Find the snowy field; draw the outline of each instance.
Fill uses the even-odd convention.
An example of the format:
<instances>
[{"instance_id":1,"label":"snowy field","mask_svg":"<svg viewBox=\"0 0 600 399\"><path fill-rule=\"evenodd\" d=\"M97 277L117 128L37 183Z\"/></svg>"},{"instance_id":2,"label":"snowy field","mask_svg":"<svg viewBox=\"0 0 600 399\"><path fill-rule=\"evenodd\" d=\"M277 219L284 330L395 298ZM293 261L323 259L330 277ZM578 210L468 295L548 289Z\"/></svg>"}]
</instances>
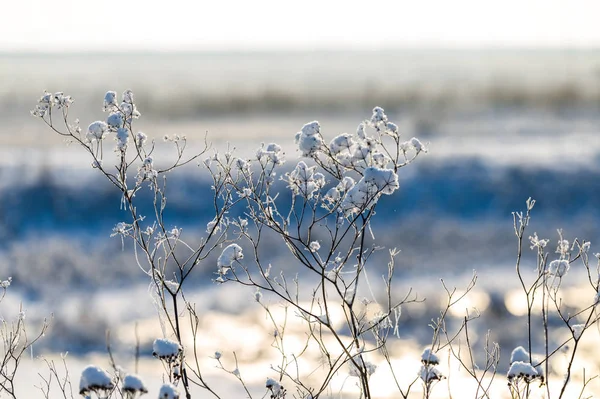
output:
<instances>
[{"instance_id":1,"label":"snowy field","mask_svg":"<svg viewBox=\"0 0 600 399\"><path fill-rule=\"evenodd\" d=\"M600 53L536 52L433 52L286 54L220 54L204 55L82 56L0 55L0 279L12 276L12 284L0 308L0 316L7 321L22 305L32 326L52 315L51 328L26 360L19 385L36 397L37 374L48 372L38 356L58 361L65 352L76 392L80 370L92 361L107 368L106 331L111 330L112 344L124 368L135 369L136 330L142 352L138 368L154 392L159 388L162 366L150 356L153 339L162 335L145 277L138 271L128 244L111 235L112 229L123 217L118 193L90 168L91 161L28 114L43 90L67 92L76 99L72 111L84 124L104 117L100 105L105 91L133 88L143 115L137 127L157 141L157 151L167 157L173 154L161 138L166 134L187 135L191 151L201 149L205 135L216 150L224 151L230 142L241 157L251 157L263 142L277 142L283 147L290 170L300 159L292 138L307 121L320 120L323 135L329 138L343 132L354 132L359 122L370 116L373 106L381 105L407 138L417 136L428 145L429 153L399 175L400 191L381 202L373 229L379 245L400 249L396 282L398 293L413 289L428 302L405 307L398 337L391 346L395 363L408 382L420 368L419 353L432 337L428 322L438 314L444 297L439 280L464 290L475 269L480 279L463 308L481 310L474 345L481 346L487 329L503 349L499 373L505 374L511 349L524 343L526 324L514 269L516 247L511 212L523 209L528 196L537 199L529 234L536 232L556 246L558 227L569 241L578 238L593 242L590 253L600 252L600 77ZM264 393L264 382L276 354L266 351L272 338L262 309L251 300L252 293L213 284L216 258L192 277L189 297L202 314L201 360L228 398L244 394L234 378L215 368L214 351L238 353L241 371L256 394ZM205 232L210 208L208 176L191 164L170 180L169 221L197 239ZM592 328L584 345L584 365L594 374L599 374L598 329ZM566 299L574 308L583 300L578 291L587 280L583 269L573 269L563 284L568 287ZM284 247L275 242L266 260L293 272ZM381 359L379 365L376 397L395 397ZM356 391L354 382L340 372L331 395L339 398ZM439 397L460 396L461 375L456 374L452 387L438 389ZM381 267L368 273L376 291L386 266L382 258ZM536 254L527 248L523 266L533 271ZM503 374L496 381L501 398L507 393ZM600 396L600 386L595 380L588 389ZM551 342L561 341L565 332L555 331ZM458 324L465 314L459 312L449 319Z\"/></svg>"}]
</instances>

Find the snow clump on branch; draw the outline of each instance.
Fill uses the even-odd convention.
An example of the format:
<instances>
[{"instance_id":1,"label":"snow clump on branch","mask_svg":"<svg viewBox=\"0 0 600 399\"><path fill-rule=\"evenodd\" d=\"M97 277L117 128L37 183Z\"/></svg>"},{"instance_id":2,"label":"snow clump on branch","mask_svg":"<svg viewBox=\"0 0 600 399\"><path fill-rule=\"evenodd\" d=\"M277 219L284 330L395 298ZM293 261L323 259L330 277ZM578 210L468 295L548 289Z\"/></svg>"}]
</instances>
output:
<instances>
[{"instance_id":1,"label":"snow clump on branch","mask_svg":"<svg viewBox=\"0 0 600 399\"><path fill-rule=\"evenodd\" d=\"M159 393L159 399L179 399L180 395L176 387L172 384L165 384L161 386Z\"/></svg>"},{"instance_id":2,"label":"snow clump on branch","mask_svg":"<svg viewBox=\"0 0 600 399\"><path fill-rule=\"evenodd\" d=\"M318 121L314 121L304 125L300 132L296 133L295 137L295 141L299 149L304 157L310 157L322 148L324 143L320 133L320 125Z\"/></svg>"},{"instance_id":3,"label":"snow clump on branch","mask_svg":"<svg viewBox=\"0 0 600 399\"><path fill-rule=\"evenodd\" d=\"M137 393L143 394L148 392L147 388L139 376L131 374L126 375L123 381L122 390L133 395Z\"/></svg>"},{"instance_id":4,"label":"snow clump on branch","mask_svg":"<svg viewBox=\"0 0 600 399\"><path fill-rule=\"evenodd\" d=\"M114 384L110 375L105 370L93 365L89 365L83 370L81 375L79 393L82 395L88 395L92 392L95 392L101 398L101 392L111 391L114 387Z\"/></svg>"},{"instance_id":5,"label":"snow clump on branch","mask_svg":"<svg viewBox=\"0 0 600 399\"><path fill-rule=\"evenodd\" d=\"M173 359L179 356L182 351L182 347L176 342L168 339L164 339L158 338L153 343L153 356L154 356L160 359Z\"/></svg>"},{"instance_id":6,"label":"snow clump on branch","mask_svg":"<svg viewBox=\"0 0 600 399\"><path fill-rule=\"evenodd\" d=\"M380 194L390 195L399 188L398 177L396 173L391 169L383 169L375 167L370 167L365 169L364 174L360 181L348 190L342 202L341 206L346 214L357 213L361 212L375 204Z\"/></svg>"}]
</instances>

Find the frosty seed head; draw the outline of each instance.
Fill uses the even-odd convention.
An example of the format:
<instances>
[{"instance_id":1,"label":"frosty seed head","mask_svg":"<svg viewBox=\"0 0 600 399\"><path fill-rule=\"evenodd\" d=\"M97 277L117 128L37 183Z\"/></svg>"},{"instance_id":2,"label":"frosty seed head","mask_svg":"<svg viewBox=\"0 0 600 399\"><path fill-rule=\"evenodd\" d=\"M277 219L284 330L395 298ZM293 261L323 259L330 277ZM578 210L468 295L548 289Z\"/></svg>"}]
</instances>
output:
<instances>
[{"instance_id":1,"label":"frosty seed head","mask_svg":"<svg viewBox=\"0 0 600 399\"><path fill-rule=\"evenodd\" d=\"M295 137L295 141L298 145L298 148L301 152L303 157L310 157L322 148L324 144L323 140L320 134L320 125L318 121L314 121L304 125L300 132L296 133Z\"/></svg>"},{"instance_id":2,"label":"frosty seed head","mask_svg":"<svg viewBox=\"0 0 600 399\"><path fill-rule=\"evenodd\" d=\"M180 395L176 388L177 387L172 384L163 384L160 389L159 394L159 399L179 399Z\"/></svg>"},{"instance_id":3,"label":"frosty seed head","mask_svg":"<svg viewBox=\"0 0 600 399\"><path fill-rule=\"evenodd\" d=\"M273 399L285 398L286 391L284 387L277 381L271 378L267 378L265 386L271 391L271 395L270 398Z\"/></svg>"},{"instance_id":4,"label":"frosty seed head","mask_svg":"<svg viewBox=\"0 0 600 399\"><path fill-rule=\"evenodd\" d=\"M81 372L79 392L82 395L87 395L93 392L97 393L113 389L114 387L111 376L104 370L94 365L89 365Z\"/></svg>"},{"instance_id":5,"label":"frosty seed head","mask_svg":"<svg viewBox=\"0 0 600 399\"><path fill-rule=\"evenodd\" d=\"M384 111L384 109L378 106L373 109L373 113L371 119L371 123L375 126L379 125L381 123L387 123L387 116Z\"/></svg>"},{"instance_id":6,"label":"frosty seed head","mask_svg":"<svg viewBox=\"0 0 600 399\"><path fill-rule=\"evenodd\" d=\"M124 91L122 95L122 101L125 103L133 104L134 102L134 95L132 91L133 90L128 89Z\"/></svg>"},{"instance_id":7,"label":"frosty seed head","mask_svg":"<svg viewBox=\"0 0 600 399\"><path fill-rule=\"evenodd\" d=\"M106 122L109 128L114 131L118 129L119 128L123 127L123 115L119 112L113 112L108 117Z\"/></svg>"},{"instance_id":8,"label":"frosty seed head","mask_svg":"<svg viewBox=\"0 0 600 399\"><path fill-rule=\"evenodd\" d=\"M256 157L257 161L270 162L275 165L280 165L285 162L282 151L281 146L275 143L271 143L265 144L263 143L260 149L257 150Z\"/></svg>"},{"instance_id":9,"label":"frosty seed head","mask_svg":"<svg viewBox=\"0 0 600 399\"><path fill-rule=\"evenodd\" d=\"M154 356L162 360L163 359L171 361L177 358L182 352L182 347L175 341L167 339L162 339L158 338L153 343L153 356Z\"/></svg>"},{"instance_id":10,"label":"frosty seed head","mask_svg":"<svg viewBox=\"0 0 600 399\"><path fill-rule=\"evenodd\" d=\"M138 132L136 135L135 141L137 146L139 147L143 146L146 142L147 140L147 136L146 134L142 132Z\"/></svg>"},{"instance_id":11,"label":"frosty seed head","mask_svg":"<svg viewBox=\"0 0 600 399\"><path fill-rule=\"evenodd\" d=\"M428 365L422 365L419 372L419 376L424 383L429 384L433 382L441 380L445 378L441 372L437 367Z\"/></svg>"},{"instance_id":12,"label":"frosty seed head","mask_svg":"<svg viewBox=\"0 0 600 399\"><path fill-rule=\"evenodd\" d=\"M140 394L147 393L148 391L145 385L139 376L131 374L127 374L123 380L122 390L129 393L133 394L140 393Z\"/></svg>"},{"instance_id":13,"label":"frosty seed head","mask_svg":"<svg viewBox=\"0 0 600 399\"><path fill-rule=\"evenodd\" d=\"M564 259L559 259L561 260L554 260L549 264L548 268L548 272L549 274L560 278L565 276L569 270L570 269L570 265L568 260Z\"/></svg>"},{"instance_id":14,"label":"frosty seed head","mask_svg":"<svg viewBox=\"0 0 600 399\"><path fill-rule=\"evenodd\" d=\"M535 368L529 363L519 361L515 361L517 362L512 363L507 374L507 377L510 382L517 378L522 378L524 381L529 382L534 379L538 377L538 374Z\"/></svg>"},{"instance_id":15,"label":"frosty seed head","mask_svg":"<svg viewBox=\"0 0 600 399\"><path fill-rule=\"evenodd\" d=\"M91 142L100 140L104 138L108 132L109 129L107 123L100 121L95 121L90 124L87 129L86 138Z\"/></svg>"},{"instance_id":16,"label":"frosty seed head","mask_svg":"<svg viewBox=\"0 0 600 399\"><path fill-rule=\"evenodd\" d=\"M421 356L421 362L425 365L438 365L439 363L439 358L430 348L426 348L423 352Z\"/></svg>"},{"instance_id":17,"label":"frosty seed head","mask_svg":"<svg viewBox=\"0 0 600 399\"><path fill-rule=\"evenodd\" d=\"M318 241L314 241L310 243L309 247L311 252L317 252L320 248L320 243Z\"/></svg>"},{"instance_id":18,"label":"frosty seed head","mask_svg":"<svg viewBox=\"0 0 600 399\"><path fill-rule=\"evenodd\" d=\"M109 91L105 94L103 106L103 111L106 112L113 112L117 110L117 95L115 91Z\"/></svg>"},{"instance_id":19,"label":"frosty seed head","mask_svg":"<svg viewBox=\"0 0 600 399\"><path fill-rule=\"evenodd\" d=\"M217 266L221 268L222 267L230 267L235 261L243 259L243 254L242 249L239 245L235 244L231 244L225 248L222 252L217 261Z\"/></svg>"}]
</instances>

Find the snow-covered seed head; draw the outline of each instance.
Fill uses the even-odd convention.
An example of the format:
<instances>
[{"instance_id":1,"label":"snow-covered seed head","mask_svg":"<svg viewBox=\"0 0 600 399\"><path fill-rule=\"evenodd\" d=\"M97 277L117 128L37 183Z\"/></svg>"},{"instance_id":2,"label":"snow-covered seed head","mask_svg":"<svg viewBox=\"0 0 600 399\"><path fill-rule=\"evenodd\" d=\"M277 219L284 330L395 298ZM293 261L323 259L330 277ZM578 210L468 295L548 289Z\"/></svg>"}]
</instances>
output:
<instances>
[{"instance_id":1,"label":"snow-covered seed head","mask_svg":"<svg viewBox=\"0 0 600 399\"><path fill-rule=\"evenodd\" d=\"M147 136L146 134L142 132L138 132L136 135L135 141L137 146L139 147L143 146L146 142L147 140Z\"/></svg>"},{"instance_id":2,"label":"snow-covered seed head","mask_svg":"<svg viewBox=\"0 0 600 399\"><path fill-rule=\"evenodd\" d=\"M115 91L108 91L105 95L104 99L103 110L105 112L112 112L116 110L117 108L117 96Z\"/></svg>"},{"instance_id":3,"label":"snow-covered seed head","mask_svg":"<svg viewBox=\"0 0 600 399\"><path fill-rule=\"evenodd\" d=\"M94 365L88 365L82 372L80 379L80 387L79 391L81 395L87 395L93 392L112 390L114 386L111 376L104 370Z\"/></svg>"},{"instance_id":4,"label":"snow-covered seed head","mask_svg":"<svg viewBox=\"0 0 600 399\"><path fill-rule=\"evenodd\" d=\"M568 260L564 259L559 259L561 260L554 260L549 264L548 268L548 272L549 274L560 278L565 276L569 270L570 269L570 265Z\"/></svg>"},{"instance_id":5,"label":"snow-covered seed head","mask_svg":"<svg viewBox=\"0 0 600 399\"><path fill-rule=\"evenodd\" d=\"M106 122L100 121L96 121L91 123L88 127L87 134L86 132L86 137L90 142L94 141L98 141L104 138L108 132L108 126Z\"/></svg>"},{"instance_id":6,"label":"snow-covered seed head","mask_svg":"<svg viewBox=\"0 0 600 399\"><path fill-rule=\"evenodd\" d=\"M425 365L438 365L439 363L439 358L430 348L426 348L423 352L421 356L421 362Z\"/></svg>"},{"instance_id":7,"label":"snow-covered seed head","mask_svg":"<svg viewBox=\"0 0 600 399\"><path fill-rule=\"evenodd\" d=\"M516 378L523 378L527 382L528 382L538 377L536 369L529 363L519 361L515 361L517 362L512 363L507 374L508 381L511 381Z\"/></svg>"},{"instance_id":8,"label":"snow-covered seed head","mask_svg":"<svg viewBox=\"0 0 600 399\"><path fill-rule=\"evenodd\" d=\"M163 359L171 361L178 357L182 352L182 347L175 341L167 339L162 339L158 338L153 343L153 356L154 356L162 360Z\"/></svg>"},{"instance_id":9,"label":"snow-covered seed head","mask_svg":"<svg viewBox=\"0 0 600 399\"><path fill-rule=\"evenodd\" d=\"M428 151L427 147L424 146L418 138L414 137L412 139L411 137L410 143L412 147L417 153L424 152L428 152Z\"/></svg>"},{"instance_id":10,"label":"snow-covered seed head","mask_svg":"<svg viewBox=\"0 0 600 399\"><path fill-rule=\"evenodd\" d=\"M122 95L122 100L125 104L126 103L132 104L134 101L134 95L132 91L133 90L127 89L129 90L125 90Z\"/></svg>"},{"instance_id":11,"label":"snow-covered seed head","mask_svg":"<svg viewBox=\"0 0 600 399\"><path fill-rule=\"evenodd\" d=\"M123 127L123 115L119 112L112 112L107 119L107 124L109 128L113 130L117 130L119 128Z\"/></svg>"},{"instance_id":12,"label":"snow-covered seed head","mask_svg":"<svg viewBox=\"0 0 600 399\"><path fill-rule=\"evenodd\" d=\"M242 249L239 245L235 244L231 244L225 248L222 252L217 261L217 267L230 267L235 261L243 259L243 254Z\"/></svg>"},{"instance_id":13,"label":"snow-covered seed head","mask_svg":"<svg viewBox=\"0 0 600 399\"><path fill-rule=\"evenodd\" d=\"M399 131L398 127L395 123L389 122L386 125L386 133L387 133L393 136L397 136Z\"/></svg>"},{"instance_id":14,"label":"snow-covered seed head","mask_svg":"<svg viewBox=\"0 0 600 399\"><path fill-rule=\"evenodd\" d=\"M139 376L131 374L125 376L123 380L122 390L129 393L133 394L140 393L140 394L147 393L148 391L145 385Z\"/></svg>"},{"instance_id":15,"label":"snow-covered seed head","mask_svg":"<svg viewBox=\"0 0 600 399\"><path fill-rule=\"evenodd\" d=\"M179 399L180 395L176 387L172 384L165 384L161 386L159 393L159 399Z\"/></svg>"},{"instance_id":16,"label":"snow-covered seed head","mask_svg":"<svg viewBox=\"0 0 600 399\"><path fill-rule=\"evenodd\" d=\"M445 378L439 369L436 367L428 365L422 365L419 372L419 376L424 383L429 384L433 382L441 380Z\"/></svg>"},{"instance_id":17,"label":"snow-covered seed head","mask_svg":"<svg viewBox=\"0 0 600 399\"><path fill-rule=\"evenodd\" d=\"M381 123L387 123L387 116L384 111L381 107L378 106L373 109L373 113L371 119L371 123L376 126Z\"/></svg>"},{"instance_id":18,"label":"snow-covered seed head","mask_svg":"<svg viewBox=\"0 0 600 399\"><path fill-rule=\"evenodd\" d=\"M314 121L304 125L300 132L296 133L295 137L295 141L298 145L298 149L302 152L302 156L309 157L313 155L320 150L321 150L324 144L323 140L320 134L320 125L318 121Z\"/></svg>"},{"instance_id":19,"label":"snow-covered seed head","mask_svg":"<svg viewBox=\"0 0 600 399\"><path fill-rule=\"evenodd\" d=\"M266 388L270 390L271 394L270 398L275 399L284 398L285 396L286 391L284 387L278 381L271 378L267 378L266 383Z\"/></svg>"},{"instance_id":20,"label":"snow-covered seed head","mask_svg":"<svg viewBox=\"0 0 600 399\"><path fill-rule=\"evenodd\" d=\"M129 133L128 129L124 128L118 128L117 131L116 135L117 145L117 150L126 150L129 139Z\"/></svg>"}]
</instances>

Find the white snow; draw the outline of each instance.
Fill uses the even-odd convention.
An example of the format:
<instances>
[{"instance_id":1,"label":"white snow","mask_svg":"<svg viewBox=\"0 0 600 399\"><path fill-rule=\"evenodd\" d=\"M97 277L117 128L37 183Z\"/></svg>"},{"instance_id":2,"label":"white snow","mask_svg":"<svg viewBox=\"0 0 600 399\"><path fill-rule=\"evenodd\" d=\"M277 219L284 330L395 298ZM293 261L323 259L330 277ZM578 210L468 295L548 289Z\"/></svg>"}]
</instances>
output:
<instances>
[{"instance_id":1,"label":"white snow","mask_svg":"<svg viewBox=\"0 0 600 399\"><path fill-rule=\"evenodd\" d=\"M106 135L108 131L108 126L106 122L100 121L95 121L90 124L87 131L86 138L91 142L95 140L99 140L103 139Z\"/></svg>"},{"instance_id":2,"label":"white snow","mask_svg":"<svg viewBox=\"0 0 600 399\"><path fill-rule=\"evenodd\" d=\"M507 374L508 380L512 379L516 377L524 377L528 379L534 378L538 376L538 374L536 370L530 363L526 362L518 361L514 361L511 365Z\"/></svg>"},{"instance_id":3,"label":"white snow","mask_svg":"<svg viewBox=\"0 0 600 399\"><path fill-rule=\"evenodd\" d=\"M399 128L398 127L395 123L389 122L386 125L386 133L387 133L393 136L397 136L399 132Z\"/></svg>"},{"instance_id":4,"label":"white snow","mask_svg":"<svg viewBox=\"0 0 600 399\"><path fill-rule=\"evenodd\" d=\"M322 148L323 144L323 140L320 134L320 125L318 121L314 121L304 125L300 132L296 133L295 137L295 141L298 145L299 150L302 152L302 156L309 157L313 155L317 151Z\"/></svg>"},{"instance_id":5,"label":"white snow","mask_svg":"<svg viewBox=\"0 0 600 399\"><path fill-rule=\"evenodd\" d=\"M271 390L272 394L272 397L277 397L281 394L283 387L279 382L271 378L267 378L266 383L266 388Z\"/></svg>"},{"instance_id":6,"label":"white snow","mask_svg":"<svg viewBox=\"0 0 600 399\"><path fill-rule=\"evenodd\" d=\"M243 259L243 254L242 249L239 245L235 244L231 244L225 248L222 252L217 261L217 266L220 268L226 267L230 267L234 262L238 260Z\"/></svg>"},{"instance_id":7,"label":"white snow","mask_svg":"<svg viewBox=\"0 0 600 399\"><path fill-rule=\"evenodd\" d=\"M566 275L570 268L570 265L568 260L562 259L558 259L560 260L554 260L549 264L548 269L548 273L551 275L558 277L562 277Z\"/></svg>"},{"instance_id":8,"label":"white snow","mask_svg":"<svg viewBox=\"0 0 600 399\"><path fill-rule=\"evenodd\" d=\"M367 137L365 131L365 123L360 123L357 128L356 134L360 139L365 140Z\"/></svg>"},{"instance_id":9,"label":"white snow","mask_svg":"<svg viewBox=\"0 0 600 399\"><path fill-rule=\"evenodd\" d=\"M118 150L125 150L127 146L129 139L129 133L128 129L124 128L119 128L116 133L117 147Z\"/></svg>"},{"instance_id":10,"label":"white snow","mask_svg":"<svg viewBox=\"0 0 600 399\"><path fill-rule=\"evenodd\" d=\"M584 324L576 324L571 326L573 333L575 339L579 339L585 329L586 325Z\"/></svg>"},{"instance_id":11,"label":"white snow","mask_svg":"<svg viewBox=\"0 0 600 399\"><path fill-rule=\"evenodd\" d=\"M122 101L126 103L133 103L134 101L134 95L132 91L133 90L127 89L122 94Z\"/></svg>"},{"instance_id":12,"label":"white snow","mask_svg":"<svg viewBox=\"0 0 600 399\"><path fill-rule=\"evenodd\" d=\"M145 385L139 376L133 374L129 374L124 377L122 391L134 393L138 392L143 393L147 393L148 391Z\"/></svg>"},{"instance_id":13,"label":"white snow","mask_svg":"<svg viewBox=\"0 0 600 399\"><path fill-rule=\"evenodd\" d=\"M112 112L107 119L107 124L109 128L113 130L117 130L119 128L123 127L123 115L119 112Z\"/></svg>"},{"instance_id":14,"label":"white snow","mask_svg":"<svg viewBox=\"0 0 600 399\"><path fill-rule=\"evenodd\" d=\"M419 374L420 378L426 383L430 383L430 382L443 379L444 377L440 370L436 367L423 365L420 369Z\"/></svg>"},{"instance_id":15,"label":"white snow","mask_svg":"<svg viewBox=\"0 0 600 399\"><path fill-rule=\"evenodd\" d=\"M117 96L115 91L108 91L105 95L104 99L103 110L105 112L112 112L116 110L117 108Z\"/></svg>"},{"instance_id":16,"label":"white snow","mask_svg":"<svg viewBox=\"0 0 600 399\"><path fill-rule=\"evenodd\" d=\"M379 195L384 194L389 195L399 188L398 177L394 171L390 169L383 169L375 167L370 167L365 169L364 174L360 181L353 186L346 194L341 204L342 210L347 213L352 213L361 212L367 208L375 204Z\"/></svg>"},{"instance_id":17,"label":"white snow","mask_svg":"<svg viewBox=\"0 0 600 399\"><path fill-rule=\"evenodd\" d=\"M143 146L146 143L147 139L147 135L141 131L136 134L136 145L139 147Z\"/></svg>"},{"instance_id":18,"label":"white snow","mask_svg":"<svg viewBox=\"0 0 600 399\"><path fill-rule=\"evenodd\" d=\"M365 169L363 179L368 183L375 186L377 188L377 192L388 195L392 194L395 190L399 188L398 177L394 171L390 169L383 169L375 167L370 167Z\"/></svg>"},{"instance_id":19,"label":"white snow","mask_svg":"<svg viewBox=\"0 0 600 399\"><path fill-rule=\"evenodd\" d=\"M430 348L426 348L423 352L421 356L421 362L426 365L430 364L435 365L439 364L439 358Z\"/></svg>"},{"instance_id":20,"label":"white snow","mask_svg":"<svg viewBox=\"0 0 600 399\"><path fill-rule=\"evenodd\" d=\"M387 116L384 111L381 107L378 106L373 109L373 113L370 122L375 126L376 126L381 123L387 123Z\"/></svg>"},{"instance_id":21,"label":"white snow","mask_svg":"<svg viewBox=\"0 0 600 399\"><path fill-rule=\"evenodd\" d=\"M178 399L179 397L179 393L174 385L170 384L165 384L161 386L159 393L159 399Z\"/></svg>"},{"instance_id":22,"label":"white snow","mask_svg":"<svg viewBox=\"0 0 600 399\"><path fill-rule=\"evenodd\" d=\"M355 144L351 135L347 133L343 133L333 138L329 145L330 150L333 154L337 154L345 150L348 150Z\"/></svg>"},{"instance_id":23,"label":"white snow","mask_svg":"<svg viewBox=\"0 0 600 399\"><path fill-rule=\"evenodd\" d=\"M426 146L422 144L422 143L418 138L414 137L408 141L401 143L400 144L400 149L405 152L406 152L412 149L416 151L417 153L422 152L428 152L428 150Z\"/></svg>"},{"instance_id":24,"label":"white snow","mask_svg":"<svg viewBox=\"0 0 600 399\"><path fill-rule=\"evenodd\" d=\"M289 187L295 195L300 195L307 199L311 199L317 191L325 185L325 176L321 173L315 173L316 166L308 167L304 161L300 161L294 170L288 174L286 174Z\"/></svg>"},{"instance_id":25,"label":"white snow","mask_svg":"<svg viewBox=\"0 0 600 399\"><path fill-rule=\"evenodd\" d=\"M159 338L154 340L153 345L153 355L161 359L166 358L170 358L178 356L182 349L180 345L175 341L167 339L163 339Z\"/></svg>"},{"instance_id":26,"label":"white snow","mask_svg":"<svg viewBox=\"0 0 600 399\"><path fill-rule=\"evenodd\" d=\"M525 362L529 363L530 361L530 355L528 351L522 346L518 346L511 352L511 356L510 361L511 364L518 361L521 362Z\"/></svg>"},{"instance_id":27,"label":"white snow","mask_svg":"<svg viewBox=\"0 0 600 399\"><path fill-rule=\"evenodd\" d=\"M259 161L266 158L266 159L271 161L274 165L279 165L284 163L284 159L282 154L282 150L281 146L275 143L269 143L266 145L263 144L257 152L256 157Z\"/></svg>"},{"instance_id":28,"label":"white snow","mask_svg":"<svg viewBox=\"0 0 600 399\"><path fill-rule=\"evenodd\" d=\"M79 390L80 394L86 394L91 391L104 390L111 390L114 386L111 377L107 372L102 369L98 367L93 365L88 365L82 372L80 380L80 388Z\"/></svg>"}]
</instances>

